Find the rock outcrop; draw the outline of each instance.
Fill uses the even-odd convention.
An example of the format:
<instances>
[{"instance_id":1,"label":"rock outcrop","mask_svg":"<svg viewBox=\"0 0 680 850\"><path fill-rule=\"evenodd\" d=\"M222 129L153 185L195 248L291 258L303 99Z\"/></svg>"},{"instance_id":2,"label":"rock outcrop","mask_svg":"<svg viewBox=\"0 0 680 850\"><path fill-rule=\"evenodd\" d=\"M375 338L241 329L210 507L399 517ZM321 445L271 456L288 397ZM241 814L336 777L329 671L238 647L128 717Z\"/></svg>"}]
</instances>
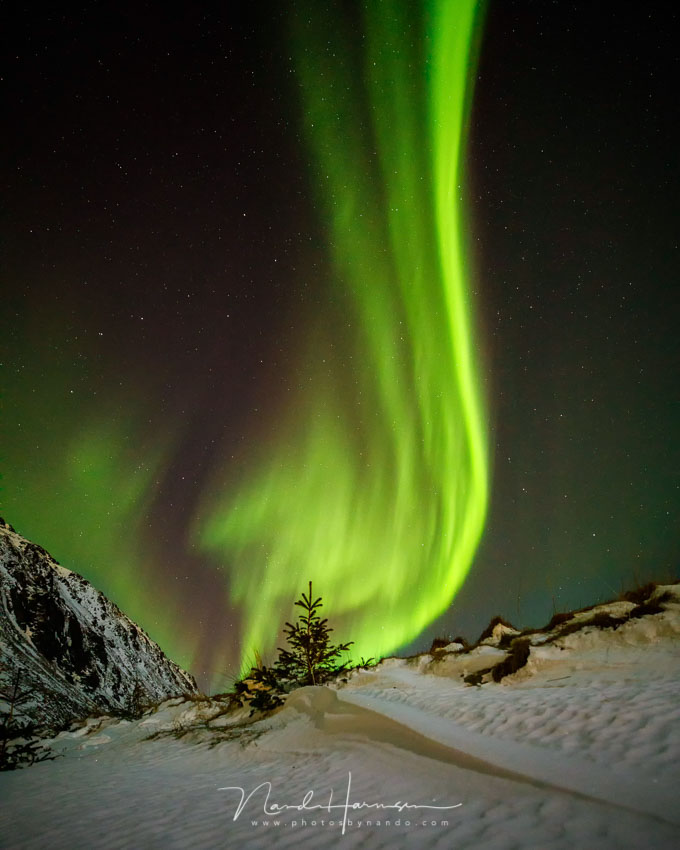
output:
<instances>
[{"instance_id":1,"label":"rock outcrop","mask_svg":"<svg viewBox=\"0 0 680 850\"><path fill-rule=\"evenodd\" d=\"M166 656L157 644L116 606L81 576L59 565L44 549L20 536L0 518L0 684L6 683L16 669L20 669L22 688L31 690L31 698L21 706L21 714L41 726L58 727L74 719L97 713L133 713L140 705L157 702L179 694L193 694L199 692L194 679Z\"/></svg>"}]
</instances>

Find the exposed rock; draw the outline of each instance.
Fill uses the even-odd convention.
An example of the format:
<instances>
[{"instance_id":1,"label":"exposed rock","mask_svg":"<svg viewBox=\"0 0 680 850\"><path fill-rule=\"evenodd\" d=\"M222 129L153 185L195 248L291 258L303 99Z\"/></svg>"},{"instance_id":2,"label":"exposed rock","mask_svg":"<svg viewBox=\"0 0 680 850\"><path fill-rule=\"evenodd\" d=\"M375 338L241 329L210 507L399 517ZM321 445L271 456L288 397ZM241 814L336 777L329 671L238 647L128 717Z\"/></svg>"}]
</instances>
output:
<instances>
[{"instance_id":1,"label":"exposed rock","mask_svg":"<svg viewBox=\"0 0 680 850\"><path fill-rule=\"evenodd\" d=\"M544 629L519 631L499 617L493 618L476 647L452 653L437 649L433 655L415 656L410 662L436 675L462 679L466 685L479 686L532 672L539 666L555 663L563 652L577 649L581 652L602 646L603 634L611 645L643 645L680 634L680 584L666 585L648 584L640 591L631 592L626 599L590 606L579 611L555 615Z\"/></svg>"},{"instance_id":2,"label":"exposed rock","mask_svg":"<svg viewBox=\"0 0 680 850\"><path fill-rule=\"evenodd\" d=\"M478 640L479 645L497 646L508 643L510 638L519 635L521 632L501 617L497 615L489 624Z\"/></svg>"},{"instance_id":3,"label":"exposed rock","mask_svg":"<svg viewBox=\"0 0 680 850\"><path fill-rule=\"evenodd\" d=\"M36 697L21 707L22 714L41 725L55 727L92 713L133 711L139 704L157 702L178 694L199 692L194 679L166 656L158 645L101 593L81 576L62 567L41 547L26 540L0 518L0 681L4 681L16 666L22 670L22 687L33 690Z\"/></svg>"},{"instance_id":4,"label":"exposed rock","mask_svg":"<svg viewBox=\"0 0 680 850\"><path fill-rule=\"evenodd\" d=\"M461 652L465 651L468 647L463 642L455 641L448 644L443 648L445 653L452 653Z\"/></svg>"}]
</instances>

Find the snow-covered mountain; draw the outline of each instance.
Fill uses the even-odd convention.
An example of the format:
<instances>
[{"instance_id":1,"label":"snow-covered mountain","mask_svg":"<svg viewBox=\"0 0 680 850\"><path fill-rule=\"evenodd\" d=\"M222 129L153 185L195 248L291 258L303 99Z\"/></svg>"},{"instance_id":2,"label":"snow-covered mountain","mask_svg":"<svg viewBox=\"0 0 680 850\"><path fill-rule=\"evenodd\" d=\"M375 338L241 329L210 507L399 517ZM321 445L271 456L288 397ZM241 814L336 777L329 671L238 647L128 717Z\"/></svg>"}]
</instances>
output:
<instances>
[{"instance_id":1,"label":"snow-covered mountain","mask_svg":"<svg viewBox=\"0 0 680 850\"><path fill-rule=\"evenodd\" d=\"M58 726L89 714L130 710L134 703L158 702L171 696L198 693L194 679L166 656L157 644L110 601L81 576L62 567L42 548L19 535L0 517L0 683L6 682L16 668L21 670L21 687L33 690L34 696L20 708L22 714L41 725Z\"/></svg>"}]
</instances>

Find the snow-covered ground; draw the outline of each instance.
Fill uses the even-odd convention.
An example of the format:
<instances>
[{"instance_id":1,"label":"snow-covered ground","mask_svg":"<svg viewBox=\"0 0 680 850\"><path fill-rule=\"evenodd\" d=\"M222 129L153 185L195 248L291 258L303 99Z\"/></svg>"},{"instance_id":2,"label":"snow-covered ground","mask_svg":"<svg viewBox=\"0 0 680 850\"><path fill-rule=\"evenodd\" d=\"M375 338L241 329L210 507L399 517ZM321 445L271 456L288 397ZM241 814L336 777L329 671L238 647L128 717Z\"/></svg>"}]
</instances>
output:
<instances>
[{"instance_id":1,"label":"snow-covered ground","mask_svg":"<svg viewBox=\"0 0 680 850\"><path fill-rule=\"evenodd\" d=\"M527 666L500 682L466 687L462 675L480 667L473 654L440 653L438 659L388 660L372 670L357 672L338 689L310 688L294 691L281 711L251 724L246 711L225 714L225 703L170 701L138 722L96 718L51 742L60 758L0 776L0 846L10 848L88 848L302 848L479 848L560 850L570 848L677 848L680 844L680 605L672 604L662 613L633 620L614 630L584 629L545 646L533 645ZM474 652L490 658L495 649L486 646Z\"/></svg>"}]
</instances>

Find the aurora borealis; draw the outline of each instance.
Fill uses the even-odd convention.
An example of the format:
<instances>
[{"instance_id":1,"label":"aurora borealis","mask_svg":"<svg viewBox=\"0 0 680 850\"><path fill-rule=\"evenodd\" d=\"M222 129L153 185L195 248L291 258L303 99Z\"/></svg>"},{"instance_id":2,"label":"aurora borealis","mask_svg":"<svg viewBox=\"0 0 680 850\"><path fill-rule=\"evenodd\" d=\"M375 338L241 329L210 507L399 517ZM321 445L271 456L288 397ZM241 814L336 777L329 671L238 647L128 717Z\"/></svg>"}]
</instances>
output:
<instances>
[{"instance_id":1,"label":"aurora borealis","mask_svg":"<svg viewBox=\"0 0 680 850\"><path fill-rule=\"evenodd\" d=\"M212 495L197 533L200 546L241 566L230 587L234 599L247 610L244 653L274 651L279 629L272 631L272 617L286 610L307 576L332 600L334 616L355 641L358 658L385 654L408 642L445 609L465 577L480 537L486 508L487 472L485 429L475 364L462 235L461 154L478 3L436 4L430 30L404 46L404 32L414 24L401 3L368 4L365 10L366 45L359 76L351 55L351 36L314 3L297 36L305 121L333 247L333 274L351 332L344 335L349 363L336 359L333 328L320 328L303 361L326 364L304 380L302 396L288 403L292 412L272 453L234 495L228 485L216 500ZM422 71L425 62L432 66L429 80ZM377 150L372 162L365 161L372 146Z\"/></svg>"},{"instance_id":2,"label":"aurora borealis","mask_svg":"<svg viewBox=\"0 0 680 850\"><path fill-rule=\"evenodd\" d=\"M6 87L13 121L3 171L2 516L105 592L206 685L218 686L257 650L266 654L280 643L278 630L307 579L315 581L336 634L364 657L426 644L435 633L475 635L494 612L535 625L557 608L608 598L637 579L666 577L678 569L677 346L674 128L666 102L671 28L659 17L576 9L516 2L265 3L223 14L194 5L170 20L163 8L111 6L12 20Z\"/></svg>"}]
</instances>

